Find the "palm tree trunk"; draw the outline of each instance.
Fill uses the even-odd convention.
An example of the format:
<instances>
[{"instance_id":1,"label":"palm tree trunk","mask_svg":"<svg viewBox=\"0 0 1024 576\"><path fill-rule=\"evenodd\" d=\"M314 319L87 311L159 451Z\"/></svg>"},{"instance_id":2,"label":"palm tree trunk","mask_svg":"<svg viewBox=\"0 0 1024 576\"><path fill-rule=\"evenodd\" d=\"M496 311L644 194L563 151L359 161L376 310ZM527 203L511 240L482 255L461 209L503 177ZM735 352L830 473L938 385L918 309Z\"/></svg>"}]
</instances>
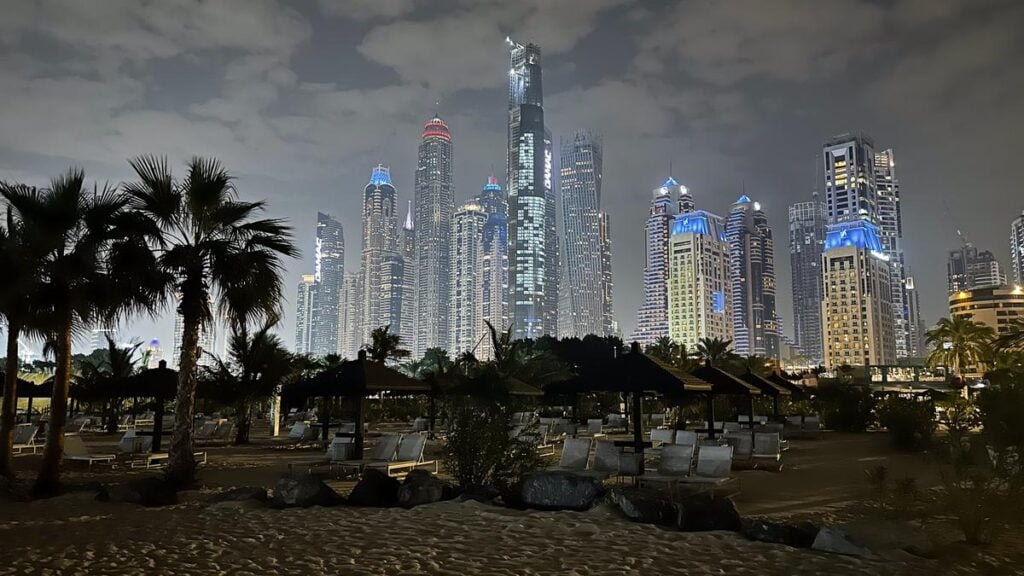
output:
<instances>
[{"instance_id":1,"label":"palm tree trunk","mask_svg":"<svg viewBox=\"0 0 1024 576\"><path fill-rule=\"evenodd\" d=\"M183 306L183 332L175 410L175 425L170 445L168 466L166 472L166 480L173 485L180 487L188 486L194 482L196 466L194 456L194 424L195 396L197 384L197 367L200 318L188 313L188 307Z\"/></svg>"},{"instance_id":2,"label":"palm tree trunk","mask_svg":"<svg viewBox=\"0 0 1024 576\"><path fill-rule=\"evenodd\" d=\"M56 367L50 409L46 443L41 467L32 491L34 496L43 497L55 495L59 488L60 467L64 446L64 436L67 414L71 367L72 329L68 320L60 333L55 347Z\"/></svg>"},{"instance_id":3,"label":"palm tree trunk","mask_svg":"<svg viewBox=\"0 0 1024 576\"><path fill-rule=\"evenodd\" d=\"M19 359L18 358L18 338L20 330L17 326L8 325L3 405L0 417L0 476L13 480L14 472L11 463L17 405L17 380Z\"/></svg>"}]
</instances>

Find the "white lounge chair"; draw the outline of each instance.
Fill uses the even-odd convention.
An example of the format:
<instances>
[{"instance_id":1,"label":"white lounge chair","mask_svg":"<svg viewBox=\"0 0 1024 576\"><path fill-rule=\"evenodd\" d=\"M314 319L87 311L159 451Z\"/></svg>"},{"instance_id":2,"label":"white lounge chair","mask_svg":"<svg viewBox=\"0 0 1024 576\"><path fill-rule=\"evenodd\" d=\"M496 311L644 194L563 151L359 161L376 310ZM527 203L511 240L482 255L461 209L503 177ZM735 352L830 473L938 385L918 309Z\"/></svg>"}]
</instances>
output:
<instances>
[{"instance_id":1,"label":"white lounge chair","mask_svg":"<svg viewBox=\"0 0 1024 576\"><path fill-rule=\"evenodd\" d=\"M428 461L423 459L423 455L427 438L424 434L410 434L402 437L394 460L369 463L365 467L384 470L389 476L396 475L403 475L410 470L423 466L433 465L435 474L438 470L437 461L433 460Z\"/></svg>"},{"instance_id":2,"label":"white lounge chair","mask_svg":"<svg viewBox=\"0 0 1024 576\"><path fill-rule=\"evenodd\" d=\"M781 441L779 433L765 432L756 432L753 438L753 457L761 459L769 459L777 461L781 459Z\"/></svg>"},{"instance_id":3,"label":"white lounge chair","mask_svg":"<svg viewBox=\"0 0 1024 576\"><path fill-rule=\"evenodd\" d=\"M202 423L196 430L195 435L195 440L204 440L212 438L218 427L218 421L208 420Z\"/></svg>"},{"instance_id":4,"label":"white lounge chair","mask_svg":"<svg viewBox=\"0 0 1024 576\"><path fill-rule=\"evenodd\" d=\"M404 436L400 435L388 434L380 437L377 442L362 459L351 459L331 463L332 470L335 466L344 472L349 471L361 472L364 468L372 464L386 463L394 460L399 444Z\"/></svg>"},{"instance_id":5,"label":"white lounge chair","mask_svg":"<svg viewBox=\"0 0 1024 576\"><path fill-rule=\"evenodd\" d=\"M728 444L733 450L733 458L739 460L749 459L752 455L754 450L754 441L750 431L739 431L737 432L726 432L725 437Z\"/></svg>"},{"instance_id":6,"label":"white lounge chair","mask_svg":"<svg viewBox=\"0 0 1024 576\"><path fill-rule=\"evenodd\" d=\"M559 463L555 468L559 470L578 471L586 470L592 443L591 438L567 438L564 443Z\"/></svg>"},{"instance_id":7,"label":"white lounge chair","mask_svg":"<svg viewBox=\"0 0 1024 576\"><path fill-rule=\"evenodd\" d=\"M138 454L147 453L152 451L152 436L137 436L135 429L128 429L118 443L118 453L125 454Z\"/></svg>"},{"instance_id":8,"label":"white lounge chair","mask_svg":"<svg viewBox=\"0 0 1024 576\"><path fill-rule=\"evenodd\" d=\"M697 464L695 472L681 481L688 483L721 484L726 482L730 479L733 451L732 446L700 446L697 457Z\"/></svg>"},{"instance_id":9,"label":"white lounge chair","mask_svg":"<svg viewBox=\"0 0 1024 576\"><path fill-rule=\"evenodd\" d=\"M655 413L650 415L650 422L652 427L659 427L665 424L666 416L664 413Z\"/></svg>"},{"instance_id":10,"label":"white lounge chair","mask_svg":"<svg viewBox=\"0 0 1024 576\"><path fill-rule=\"evenodd\" d=\"M64 449L63 458L68 460L85 462L90 466L95 463L110 463L114 461L116 456L112 454L94 454L89 452L80 436L76 435L66 435L64 441Z\"/></svg>"},{"instance_id":11,"label":"white lounge chair","mask_svg":"<svg viewBox=\"0 0 1024 576\"><path fill-rule=\"evenodd\" d=\"M20 424L15 427L14 439L12 449L13 454L21 454L26 452L34 454L37 448L42 448L35 443L35 438L39 428L34 424Z\"/></svg>"},{"instance_id":12,"label":"white lounge chair","mask_svg":"<svg viewBox=\"0 0 1024 576\"><path fill-rule=\"evenodd\" d=\"M675 429L655 428L650 430L650 441L656 446L662 444L672 444L674 441Z\"/></svg>"},{"instance_id":13,"label":"white lounge chair","mask_svg":"<svg viewBox=\"0 0 1024 576\"><path fill-rule=\"evenodd\" d=\"M587 433L591 435L595 435L603 433L603 420L599 418L597 419L587 419Z\"/></svg>"},{"instance_id":14,"label":"white lounge chair","mask_svg":"<svg viewBox=\"0 0 1024 576\"><path fill-rule=\"evenodd\" d=\"M622 449L618 447L612 441L602 440L596 442L594 448L594 456L593 461L587 473L601 476L603 478L613 475L619 475L621 468Z\"/></svg>"},{"instance_id":15,"label":"white lounge chair","mask_svg":"<svg viewBox=\"0 0 1024 576\"><path fill-rule=\"evenodd\" d=\"M352 450L354 446L354 439L351 437L338 436L336 435L326 450L326 454L329 461L334 462L342 461L350 458Z\"/></svg>"},{"instance_id":16,"label":"white lounge chair","mask_svg":"<svg viewBox=\"0 0 1024 576\"><path fill-rule=\"evenodd\" d=\"M694 445L698 445L698 434L689 430L675 430L675 444Z\"/></svg>"},{"instance_id":17,"label":"white lounge chair","mask_svg":"<svg viewBox=\"0 0 1024 576\"><path fill-rule=\"evenodd\" d=\"M657 483L667 483L670 487L690 474L694 450L694 445L668 444L662 446L657 468L654 473L646 473L638 477L640 484Z\"/></svg>"},{"instance_id":18,"label":"white lounge chair","mask_svg":"<svg viewBox=\"0 0 1024 576\"><path fill-rule=\"evenodd\" d=\"M750 429L747 425L741 422L723 422L723 429L726 434L731 433L739 432L745 428Z\"/></svg>"}]
</instances>

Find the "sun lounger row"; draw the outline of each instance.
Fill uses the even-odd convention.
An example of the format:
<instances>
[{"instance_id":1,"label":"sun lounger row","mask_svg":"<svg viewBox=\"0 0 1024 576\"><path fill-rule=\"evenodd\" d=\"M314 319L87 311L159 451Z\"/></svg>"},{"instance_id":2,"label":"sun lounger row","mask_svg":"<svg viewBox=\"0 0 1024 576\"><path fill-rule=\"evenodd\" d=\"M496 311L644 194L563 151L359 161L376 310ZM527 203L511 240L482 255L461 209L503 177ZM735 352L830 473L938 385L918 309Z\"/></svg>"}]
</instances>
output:
<instances>
[{"instance_id":1,"label":"sun lounger row","mask_svg":"<svg viewBox=\"0 0 1024 576\"><path fill-rule=\"evenodd\" d=\"M360 473L367 469L376 469L393 476L400 476L413 469L432 465L435 473L439 468L436 460L425 460L423 456L427 439L426 435L419 433L411 434L387 434L380 437L362 459L350 459L352 438L337 436L327 450L327 463L331 469L345 473Z\"/></svg>"},{"instance_id":2,"label":"sun lounger row","mask_svg":"<svg viewBox=\"0 0 1024 576\"><path fill-rule=\"evenodd\" d=\"M35 424L20 424L15 427L14 439L12 449L13 454L35 453L36 449L42 449L43 445L41 442L37 444L35 440L38 432L38 426Z\"/></svg>"}]
</instances>

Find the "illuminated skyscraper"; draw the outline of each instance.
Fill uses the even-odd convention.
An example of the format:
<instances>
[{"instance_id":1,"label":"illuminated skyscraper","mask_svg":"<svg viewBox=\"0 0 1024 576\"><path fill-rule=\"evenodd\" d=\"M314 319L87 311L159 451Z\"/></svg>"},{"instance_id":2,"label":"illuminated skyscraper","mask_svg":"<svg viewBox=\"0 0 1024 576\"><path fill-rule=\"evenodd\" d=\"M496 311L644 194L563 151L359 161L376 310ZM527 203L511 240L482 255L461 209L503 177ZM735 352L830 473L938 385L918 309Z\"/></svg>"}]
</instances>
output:
<instances>
[{"instance_id":1,"label":"illuminated skyscraper","mask_svg":"<svg viewBox=\"0 0 1024 576\"><path fill-rule=\"evenodd\" d=\"M479 202L488 216L482 232L481 296L482 300L481 313L482 321L488 322L499 332L505 330L509 324L509 282L507 204L506 198L495 177L491 176L479 196ZM490 359L493 355L492 343L488 334L485 334L477 349L476 356L481 359Z\"/></svg>"},{"instance_id":2,"label":"illuminated skyscraper","mask_svg":"<svg viewBox=\"0 0 1024 576\"><path fill-rule=\"evenodd\" d=\"M733 204L726 225L726 234L729 245L732 312L734 337L733 350L741 356L755 355L777 360L779 356L779 328L777 324L776 309L773 238L766 216L759 203L753 202L744 194Z\"/></svg>"},{"instance_id":3,"label":"illuminated skyscraper","mask_svg":"<svg viewBox=\"0 0 1024 576\"><path fill-rule=\"evenodd\" d=\"M416 293L418 288L416 243L412 202L408 206L406 217L399 234L399 252L402 258L404 274L402 296L401 319L401 332L399 333L403 347L411 348L415 345L417 334L417 300Z\"/></svg>"},{"instance_id":4,"label":"illuminated skyscraper","mask_svg":"<svg viewBox=\"0 0 1024 576\"><path fill-rule=\"evenodd\" d=\"M311 354L311 331L313 316L313 302L315 295L315 275L308 274L302 276L297 288L295 328L295 343L294 350L296 354Z\"/></svg>"},{"instance_id":5,"label":"illuminated skyscraper","mask_svg":"<svg viewBox=\"0 0 1024 576\"><path fill-rule=\"evenodd\" d=\"M875 156L872 142L867 136L843 134L825 143L823 152L825 183L825 199L828 222L833 223L861 219L865 214L871 222L877 224L877 195L874 168Z\"/></svg>"},{"instance_id":6,"label":"illuminated skyscraper","mask_svg":"<svg viewBox=\"0 0 1024 576\"><path fill-rule=\"evenodd\" d=\"M450 341L446 347L452 355L474 350L484 334L483 314L484 286L482 275L484 254L483 247L483 232L489 216L477 200L470 200L457 209L453 222L453 237L451 257L451 284L452 290L450 307Z\"/></svg>"},{"instance_id":7,"label":"illuminated skyscraper","mask_svg":"<svg viewBox=\"0 0 1024 576\"><path fill-rule=\"evenodd\" d=\"M952 293L984 287L1005 285L1007 281L1006 275L992 252L985 250L979 251L972 243L965 243L961 248L949 252L949 257L947 263L947 271L948 293Z\"/></svg>"},{"instance_id":8,"label":"illuminated skyscraper","mask_svg":"<svg viewBox=\"0 0 1024 576\"><path fill-rule=\"evenodd\" d=\"M387 167L378 165L373 171L369 182L364 189L362 218L361 291L362 302L361 311L362 317L360 339L364 344L368 342L371 331L376 328L390 325L392 333L400 333L400 327L395 324L396 308L392 300L397 292L394 280L398 230L396 204L396 192Z\"/></svg>"},{"instance_id":9,"label":"illuminated skyscraper","mask_svg":"<svg viewBox=\"0 0 1024 576\"><path fill-rule=\"evenodd\" d=\"M878 228L867 219L846 221L828 226L822 260L823 296L821 307L825 367L832 371L841 366L890 365L896 362L896 354L891 297L890 267L881 242Z\"/></svg>"},{"instance_id":10,"label":"illuminated skyscraper","mask_svg":"<svg viewBox=\"0 0 1024 576\"><path fill-rule=\"evenodd\" d=\"M511 317L516 338L531 338L556 334L558 321L558 248L556 228L556 206L552 181L552 158L551 139L544 122L540 48L532 44L523 46L509 40L511 54L509 75L507 179L509 208L510 301Z\"/></svg>"},{"instance_id":11,"label":"illuminated skyscraper","mask_svg":"<svg viewBox=\"0 0 1024 576\"><path fill-rule=\"evenodd\" d=\"M792 281L794 325L796 344L803 355L816 362L822 362L821 302L822 298L821 283L821 256L824 246L826 223L826 211L824 203L820 202L815 192L813 201L796 203L789 207L789 244Z\"/></svg>"},{"instance_id":12,"label":"illuminated skyscraper","mask_svg":"<svg viewBox=\"0 0 1024 576\"><path fill-rule=\"evenodd\" d=\"M911 356L911 332L910 318L911 314L906 301L906 277L904 255L902 248L903 231L899 181L896 176L894 153L891 148L874 154L874 169L877 197L877 222L883 247L883 253L888 257L891 269L890 276L896 347L897 359Z\"/></svg>"},{"instance_id":13,"label":"illuminated skyscraper","mask_svg":"<svg viewBox=\"0 0 1024 576\"><path fill-rule=\"evenodd\" d=\"M1020 285L1024 285L1024 210L1021 215L1014 220L1011 225L1010 241L1011 269L1016 283Z\"/></svg>"},{"instance_id":14,"label":"illuminated skyscraper","mask_svg":"<svg viewBox=\"0 0 1024 576\"><path fill-rule=\"evenodd\" d=\"M209 305L214 315L214 321L200 325L198 337L197 366L214 366L216 362L216 356L222 355L218 341L218 336L225 336L224 324L217 321L217 316L215 304L211 298ZM184 333L184 322L182 314L178 312L175 316L175 321L173 329L174 342L172 350L172 366L177 367L180 363ZM180 294L175 296L175 310L177 310L180 302Z\"/></svg>"},{"instance_id":15,"label":"illuminated skyscraper","mask_svg":"<svg viewBox=\"0 0 1024 576\"><path fill-rule=\"evenodd\" d=\"M607 228L607 215L600 211L602 183L602 142L587 131L577 131L570 139L560 142L560 191L564 239L562 257L564 283L559 287L566 295L559 311L564 320L560 336L575 336L581 338L589 334L604 336L611 333L611 287L606 285L605 265L610 276L610 237Z\"/></svg>"},{"instance_id":16,"label":"illuminated skyscraper","mask_svg":"<svg viewBox=\"0 0 1024 576\"><path fill-rule=\"evenodd\" d=\"M344 277L344 265L345 253L343 228L341 223L328 214L318 212L314 257L314 278L315 286L312 292L310 334L308 352L316 356L339 353L340 321L342 313L342 296Z\"/></svg>"},{"instance_id":17,"label":"illuminated skyscraper","mask_svg":"<svg viewBox=\"0 0 1024 576\"><path fill-rule=\"evenodd\" d=\"M678 192L680 199L684 197L689 198L688 190L670 176L661 187L654 189L649 215L645 227L644 301L638 313L636 329L629 340L639 342L643 347L652 344L659 338L669 336L668 310L669 248L670 229L674 211L672 195ZM692 212L692 200L687 205Z\"/></svg>"},{"instance_id":18,"label":"illuminated skyscraper","mask_svg":"<svg viewBox=\"0 0 1024 576\"><path fill-rule=\"evenodd\" d=\"M733 326L731 296L729 243L726 236L725 223L721 217L701 210L675 216L671 224L671 234L669 243L668 312L669 337L693 351L701 338L733 339Z\"/></svg>"},{"instance_id":19,"label":"illuminated skyscraper","mask_svg":"<svg viewBox=\"0 0 1024 576\"><path fill-rule=\"evenodd\" d=\"M418 357L429 348L448 346L449 301L451 297L450 276L450 255L452 218L454 210L453 164L453 141L448 127L439 117L435 116L424 125L418 150L418 162L415 178L414 198L417 290L417 304L416 341L410 344L414 357Z\"/></svg>"},{"instance_id":20,"label":"illuminated skyscraper","mask_svg":"<svg viewBox=\"0 0 1024 576\"><path fill-rule=\"evenodd\" d=\"M360 272L351 272L345 274L344 287L343 308L341 340L341 349L340 354L343 358L356 359L359 350L364 344L362 328L362 307L363 303L362 292L362 276Z\"/></svg>"},{"instance_id":21,"label":"illuminated skyscraper","mask_svg":"<svg viewBox=\"0 0 1024 576\"><path fill-rule=\"evenodd\" d=\"M928 351L925 339L926 324L920 310L920 295L916 288L913 276L907 275L905 287L906 303L908 314L908 325L910 334L908 356L912 358L921 358L926 356Z\"/></svg>"}]
</instances>

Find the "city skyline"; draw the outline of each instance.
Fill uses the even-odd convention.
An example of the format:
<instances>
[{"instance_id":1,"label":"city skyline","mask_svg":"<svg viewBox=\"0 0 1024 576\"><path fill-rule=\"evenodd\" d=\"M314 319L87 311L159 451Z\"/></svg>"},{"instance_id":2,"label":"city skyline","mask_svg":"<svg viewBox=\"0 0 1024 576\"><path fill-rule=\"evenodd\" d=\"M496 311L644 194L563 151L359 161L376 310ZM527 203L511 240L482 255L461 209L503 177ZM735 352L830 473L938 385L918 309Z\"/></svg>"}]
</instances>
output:
<instances>
[{"instance_id":1,"label":"city skyline","mask_svg":"<svg viewBox=\"0 0 1024 576\"><path fill-rule=\"evenodd\" d=\"M913 271L927 323L945 314L945 262L960 229L976 245L992 251L1008 271L1009 223L1021 210L1008 168L1022 103L1009 97L1022 82L1021 73L1003 59L1022 41L1015 33L1024 11L1013 4L949 2L914 14L903 1L884 7L865 2L819 8L795 2L766 17L734 6L687 5L637 8L595 3L563 16L528 3L501 12L492 6L471 6L456 15L410 7L387 13L373 6L347 16L309 6L297 11L272 2L253 9L251 30L208 42L201 26L192 37L146 27L130 37L109 29L71 34L67 26L38 31L33 9L17 8L5 20L3 42L24 59L4 59L6 109L0 113L1 133L27 136L4 140L0 178L40 184L74 160L83 163L90 178L118 182L129 177L125 158L144 151L167 155L175 163L195 154L217 154L238 176L238 188L247 199L268 199L272 215L289 218L304 258L288 263L286 318L279 331L290 333L299 278L312 270L312 217L318 209L335 215L350 232L346 270L357 270L358 189L370 165L392 165L401 203L411 196L417 141L409 138L436 109L460 138L456 204L472 196L494 166L501 174L505 148L505 35L544 49L546 121L555 139L579 127L599 128L605 136L605 202L614 226L615 314L624 334L631 334L642 297L642 229L649 190L671 175L690 188L702 207L721 214L741 191L743 179L765 207L776 238L779 313L791 335L790 273L780 237L789 204L806 200L823 141L842 132L866 132L899 155L906 264ZM174 311L167 309L157 321L138 317L121 334L170 343ZM454 28L473 32L441 48L436 58L419 58L424 35ZM60 109L80 128L67 138L55 138L46 110ZM739 52L707 50L705 29L717 29ZM54 54L32 49L32 34L58 40ZM957 55L952 70L935 66L933 54ZM963 68L981 75L968 85L950 80ZM48 15L49 22L75 22L76 9ZM183 80L165 91L165 61ZM601 38L622 37L622 50L603 49ZM139 6L123 17L146 22L148 7ZM338 40L319 21L350 34ZM766 58L751 63L741 55L761 53ZM877 39L905 37L898 47ZM107 87L102 80L119 71L121 75ZM217 18L198 10L187 18ZM764 34L778 24L786 34ZM998 69L999 82L984 81ZM68 65L42 67L65 58ZM128 74L127 53L136 55Z\"/></svg>"}]
</instances>

